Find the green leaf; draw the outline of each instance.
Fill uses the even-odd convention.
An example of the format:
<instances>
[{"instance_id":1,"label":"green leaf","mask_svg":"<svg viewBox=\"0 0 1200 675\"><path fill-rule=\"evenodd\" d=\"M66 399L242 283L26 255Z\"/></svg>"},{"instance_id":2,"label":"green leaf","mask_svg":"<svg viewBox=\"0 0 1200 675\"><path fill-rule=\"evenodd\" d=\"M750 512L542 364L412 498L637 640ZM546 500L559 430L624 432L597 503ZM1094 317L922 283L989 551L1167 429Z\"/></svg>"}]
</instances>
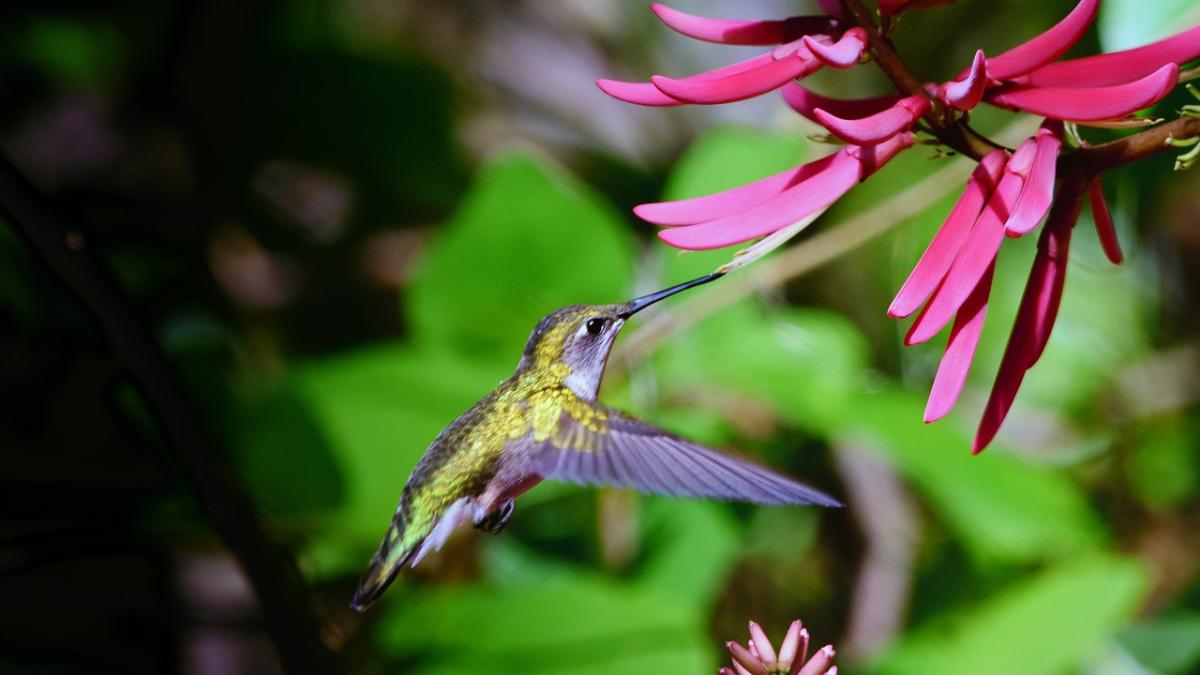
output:
<instances>
[{"instance_id":1,"label":"green leaf","mask_svg":"<svg viewBox=\"0 0 1200 675\"><path fill-rule=\"evenodd\" d=\"M664 189L663 200L677 200L710 194L757 180L808 161L805 150L810 144L799 134L784 134L733 126L724 126L713 129L693 143L674 166ZM684 252L662 245L660 249L667 277L684 279L705 275L730 259L732 249L727 248L710 251Z\"/></svg>"},{"instance_id":2,"label":"green leaf","mask_svg":"<svg viewBox=\"0 0 1200 675\"><path fill-rule=\"evenodd\" d=\"M902 639L880 662L874 672L878 675L960 675L967 672L973 675L1056 675L1077 668L1134 612L1147 580L1145 571L1133 560L1108 555L1061 564L1002 590L980 606L939 625L921 629Z\"/></svg>"},{"instance_id":3,"label":"green leaf","mask_svg":"<svg viewBox=\"0 0 1200 675\"><path fill-rule=\"evenodd\" d=\"M1200 614L1192 614L1153 618L1125 629L1118 636L1118 641L1143 665L1163 675L1183 675L1187 673L1195 673L1200 665Z\"/></svg>"},{"instance_id":4,"label":"green leaf","mask_svg":"<svg viewBox=\"0 0 1200 675\"><path fill-rule=\"evenodd\" d=\"M386 651L399 655L423 654L434 659L433 672L478 672L465 664L483 664L484 672L595 673L620 672L619 668L636 668L625 672L702 672L713 664L712 650L707 646L702 627L703 616L655 594L561 567L531 584L497 587L476 584L423 589L395 600L380 629L380 642Z\"/></svg>"},{"instance_id":5,"label":"green leaf","mask_svg":"<svg viewBox=\"0 0 1200 675\"><path fill-rule=\"evenodd\" d=\"M646 530L643 539L649 551L648 557L637 573L636 584L647 592L661 595L698 615L707 615L714 603L726 576L732 568L739 553L740 532L727 510L715 503L703 501L679 501L662 498L649 498L646 510Z\"/></svg>"},{"instance_id":6,"label":"green leaf","mask_svg":"<svg viewBox=\"0 0 1200 675\"><path fill-rule=\"evenodd\" d=\"M506 154L484 168L459 208L428 248L410 292L408 308L417 340L471 353L482 351L503 354L515 364L526 337L542 316L562 306L583 303L612 303L626 301L632 272L632 244L625 227L611 209L589 191L533 157Z\"/></svg>"},{"instance_id":7,"label":"green leaf","mask_svg":"<svg viewBox=\"0 0 1200 675\"><path fill-rule=\"evenodd\" d=\"M1169 421L1164 425L1148 429L1129 458L1128 476L1131 486L1143 503L1158 507L1168 507L1182 503L1196 493L1200 485L1200 465L1195 454L1195 440L1186 427L1178 422Z\"/></svg>"},{"instance_id":8,"label":"green leaf","mask_svg":"<svg viewBox=\"0 0 1200 675\"><path fill-rule=\"evenodd\" d=\"M849 438L868 437L867 447L876 449L903 472L974 555L987 559L1011 562L1032 561L1047 555L1059 555L1098 547L1105 539L1104 529L1082 490L1066 476L1048 467L1037 466L994 448L978 456L971 456L968 438L948 421L929 425L922 424L922 402L916 396L892 390L861 396L855 403L855 418L842 430Z\"/></svg>"},{"instance_id":9,"label":"green leaf","mask_svg":"<svg viewBox=\"0 0 1200 675\"><path fill-rule=\"evenodd\" d=\"M658 360L664 373L664 379L681 388L711 387L715 385L770 402L779 415L791 423L816 433L823 433L844 416L865 377L867 346L858 329L838 314L815 309L789 308L766 312L750 300L721 311L662 348Z\"/></svg>"}]
</instances>

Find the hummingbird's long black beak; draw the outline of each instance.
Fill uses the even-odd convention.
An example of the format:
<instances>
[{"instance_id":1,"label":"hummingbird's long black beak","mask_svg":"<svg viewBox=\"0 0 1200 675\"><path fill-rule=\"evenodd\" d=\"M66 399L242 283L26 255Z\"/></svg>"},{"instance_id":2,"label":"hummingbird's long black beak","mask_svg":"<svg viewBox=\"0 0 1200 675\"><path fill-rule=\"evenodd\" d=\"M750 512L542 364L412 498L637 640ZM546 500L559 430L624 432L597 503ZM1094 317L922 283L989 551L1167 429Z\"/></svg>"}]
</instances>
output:
<instances>
[{"instance_id":1,"label":"hummingbird's long black beak","mask_svg":"<svg viewBox=\"0 0 1200 675\"><path fill-rule=\"evenodd\" d=\"M633 299L624 305L626 309L620 315L622 319L627 319L637 312L657 302L687 289L710 282L723 276L725 272L718 272L682 283L672 287Z\"/></svg>"}]
</instances>

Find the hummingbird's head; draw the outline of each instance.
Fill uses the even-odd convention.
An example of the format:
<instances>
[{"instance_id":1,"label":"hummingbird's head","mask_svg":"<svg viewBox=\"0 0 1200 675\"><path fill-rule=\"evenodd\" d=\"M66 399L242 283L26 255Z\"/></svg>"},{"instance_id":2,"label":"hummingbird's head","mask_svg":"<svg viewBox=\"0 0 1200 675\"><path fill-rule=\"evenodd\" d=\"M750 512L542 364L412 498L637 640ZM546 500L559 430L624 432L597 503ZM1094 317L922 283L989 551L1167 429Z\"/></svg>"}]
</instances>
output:
<instances>
[{"instance_id":1,"label":"hummingbird's head","mask_svg":"<svg viewBox=\"0 0 1200 675\"><path fill-rule=\"evenodd\" d=\"M527 341L518 371L543 370L556 373L573 392L586 399L594 399L598 391L608 358L618 333L626 321L638 311L665 298L687 289L719 278L723 274L712 274L616 305L577 305L559 309L543 318L537 325Z\"/></svg>"}]
</instances>

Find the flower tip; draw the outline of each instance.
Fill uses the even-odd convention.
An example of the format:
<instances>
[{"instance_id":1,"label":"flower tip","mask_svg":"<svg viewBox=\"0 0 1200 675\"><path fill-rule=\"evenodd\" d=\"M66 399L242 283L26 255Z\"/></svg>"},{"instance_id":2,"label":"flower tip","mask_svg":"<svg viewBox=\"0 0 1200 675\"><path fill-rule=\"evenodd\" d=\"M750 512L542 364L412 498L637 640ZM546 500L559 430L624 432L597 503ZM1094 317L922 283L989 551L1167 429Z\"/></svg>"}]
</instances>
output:
<instances>
[{"instance_id":1,"label":"flower tip","mask_svg":"<svg viewBox=\"0 0 1200 675\"><path fill-rule=\"evenodd\" d=\"M760 625L751 620L748 625L751 638L750 644L756 651L759 658L770 668L774 667L776 660L776 653L773 646Z\"/></svg>"},{"instance_id":2,"label":"flower tip","mask_svg":"<svg viewBox=\"0 0 1200 675\"><path fill-rule=\"evenodd\" d=\"M838 41L832 44L827 44L807 35L803 36L802 41L805 47L822 63L832 68L839 69L849 68L856 65L866 46L866 33L861 27L855 27L846 31Z\"/></svg>"},{"instance_id":3,"label":"flower tip","mask_svg":"<svg viewBox=\"0 0 1200 675\"><path fill-rule=\"evenodd\" d=\"M982 98L987 86L986 59L983 50L977 50L970 67L965 75L961 79L944 84L939 88L940 98L948 105L957 109L966 111L974 108Z\"/></svg>"},{"instance_id":4,"label":"flower tip","mask_svg":"<svg viewBox=\"0 0 1200 675\"><path fill-rule=\"evenodd\" d=\"M601 91L613 98L629 103L646 106L660 107L675 106L680 105L684 102L666 95L651 83L630 82L603 78L596 80L596 84Z\"/></svg>"}]
</instances>

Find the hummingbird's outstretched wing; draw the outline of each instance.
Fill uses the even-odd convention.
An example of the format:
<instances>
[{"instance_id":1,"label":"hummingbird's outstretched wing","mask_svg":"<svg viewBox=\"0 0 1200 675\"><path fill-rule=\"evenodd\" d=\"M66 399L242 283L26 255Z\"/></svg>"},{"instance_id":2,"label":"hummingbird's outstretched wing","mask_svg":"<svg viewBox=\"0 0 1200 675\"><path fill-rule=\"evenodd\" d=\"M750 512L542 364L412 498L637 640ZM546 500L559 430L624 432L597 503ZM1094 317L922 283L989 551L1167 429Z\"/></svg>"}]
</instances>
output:
<instances>
[{"instance_id":1,"label":"hummingbird's outstretched wing","mask_svg":"<svg viewBox=\"0 0 1200 675\"><path fill-rule=\"evenodd\" d=\"M566 413L561 417L557 433L540 449L539 472L543 477L588 485L607 484L657 494L745 501L763 504L817 504L825 506L842 506L838 501L818 491L763 468L682 439L614 409L597 406L606 416L604 429L583 424Z\"/></svg>"}]
</instances>

